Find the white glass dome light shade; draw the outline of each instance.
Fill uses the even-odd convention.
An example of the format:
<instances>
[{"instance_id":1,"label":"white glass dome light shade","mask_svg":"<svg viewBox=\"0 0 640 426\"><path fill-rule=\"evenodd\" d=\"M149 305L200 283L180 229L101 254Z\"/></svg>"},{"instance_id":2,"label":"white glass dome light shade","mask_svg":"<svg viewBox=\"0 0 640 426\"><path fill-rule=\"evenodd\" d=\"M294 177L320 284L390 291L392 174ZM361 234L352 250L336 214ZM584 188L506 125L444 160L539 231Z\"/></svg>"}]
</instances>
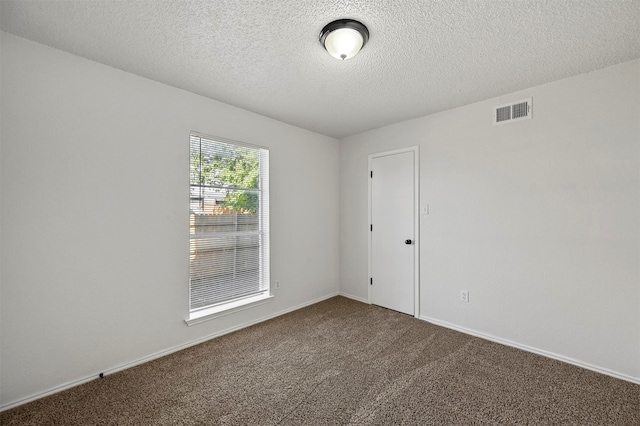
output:
<instances>
[{"instance_id":1,"label":"white glass dome light shade","mask_svg":"<svg viewBox=\"0 0 640 426\"><path fill-rule=\"evenodd\" d=\"M364 42L362 35L356 30L349 28L340 28L329 33L325 40L325 49L334 57L341 60L350 59L358 53L362 47Z\"/></svg>"},{"instance_id":2,"label":"white glass dome light shade","mask_svg":"<svg viewBox=\"0 0 640 426\"><path fill-rule=\"evenodd\" d=\"M343 60L351 58L357 54L367 42L369 37L368 29L361 23L357 21L346 19L331 22L324 27L320 34L320 42L331 55L336 59Z\"/></svg>"}]
</instances>

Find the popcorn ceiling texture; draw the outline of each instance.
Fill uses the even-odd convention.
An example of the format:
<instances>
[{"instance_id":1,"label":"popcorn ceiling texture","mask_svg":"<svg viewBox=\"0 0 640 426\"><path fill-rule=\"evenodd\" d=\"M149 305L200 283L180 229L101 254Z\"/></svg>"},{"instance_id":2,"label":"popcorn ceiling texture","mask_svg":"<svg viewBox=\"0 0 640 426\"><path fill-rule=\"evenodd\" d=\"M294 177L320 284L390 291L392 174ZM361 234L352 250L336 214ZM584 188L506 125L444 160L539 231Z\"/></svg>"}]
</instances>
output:
<instances>
[{"instance_id":1,"label":"popcorn ceiling texture","mask_svg":"<svg viewBox=\"0 0 640 426\"><path fill-rule=\"evenodd\" d=\"M287 0L255 1L58 1L0 1L0 29L93 60L323 134L339 138L390 124L495 97L640 57L640 0L616 1L597 0L558 1L360 0L343 1ZM317 40L323 25L340 18L355 18L368 26L372 37L359 56L343 63L330 57Z\"/></svg>"}]
</instances>

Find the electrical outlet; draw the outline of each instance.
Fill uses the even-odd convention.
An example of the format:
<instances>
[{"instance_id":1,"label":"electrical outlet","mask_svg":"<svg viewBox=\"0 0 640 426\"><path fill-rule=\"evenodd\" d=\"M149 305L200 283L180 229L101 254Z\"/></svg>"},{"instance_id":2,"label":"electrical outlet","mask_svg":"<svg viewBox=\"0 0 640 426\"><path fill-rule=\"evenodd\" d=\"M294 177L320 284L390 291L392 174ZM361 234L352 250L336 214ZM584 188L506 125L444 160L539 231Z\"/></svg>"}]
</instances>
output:
<instances>
[{"instance_id":1,"label":"electrical outlet","mask_svg":"<svg viewBox=\"0 0 640 426\"><path fill-rule=\"evenodd\" d=\"M463 290L461 290L460 293L460 299L462 302L469 303L469 291Z\"/></svg>"},{"instance_id":2,"label":"electrical outlet","mask_svg":"<svg viewBox=\"0 0 640 426\"><path fill-rule=\"evenodd\" d=\"M280 280L275 280L275 288L276 290L280 289Z\"/></svg>"}]
</instances>

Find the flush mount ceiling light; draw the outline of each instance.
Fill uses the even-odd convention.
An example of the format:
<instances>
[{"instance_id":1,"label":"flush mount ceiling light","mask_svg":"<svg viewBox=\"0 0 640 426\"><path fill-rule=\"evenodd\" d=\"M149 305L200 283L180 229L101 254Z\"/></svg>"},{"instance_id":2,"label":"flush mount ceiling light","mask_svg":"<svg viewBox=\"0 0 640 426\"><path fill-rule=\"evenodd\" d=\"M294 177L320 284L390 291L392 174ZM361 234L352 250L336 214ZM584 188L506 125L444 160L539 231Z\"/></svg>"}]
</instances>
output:
<instances>
[{"instance_id":1,"label":"flush mount ceiling light","mask_svg":"<svg viewBox=\"0 0 640 426\"><path fill-rule=\"evenodd\" d=\"M334 58L342 60L349 59L356 55L367 42L369 37L369 32L365 25L357 21L348 19L340 19L332 22L326 25L322 30L320 34L320 42L325 48Z\"/></svg>"}]
</instances>

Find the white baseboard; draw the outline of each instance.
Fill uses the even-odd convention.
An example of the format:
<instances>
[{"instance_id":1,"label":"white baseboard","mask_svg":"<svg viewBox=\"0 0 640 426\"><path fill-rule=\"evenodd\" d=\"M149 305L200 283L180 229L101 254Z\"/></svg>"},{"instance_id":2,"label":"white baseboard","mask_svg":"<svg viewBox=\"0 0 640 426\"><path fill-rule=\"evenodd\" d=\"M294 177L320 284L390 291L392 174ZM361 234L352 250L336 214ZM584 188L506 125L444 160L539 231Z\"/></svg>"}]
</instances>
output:
<instances>
[{"instance_id":1,"label":"white baseboard","mask_svg":"<svg viewBox=\"0 0 640 426\"><path fill-rule=\"evenodd\" d=\"M277 317L320 302L339 295L335 292L275 313L223 330L218 332L189 342L184 344L172 347L138 359L134 361L122 364L102 371L105 376L154 360L204 342ZM0 406L0 411L4 411L36 400L80 385L99 378L100 372L92 375L57 386L50 389L16 401L10 402L4 405Z\"/></svg>"},{"instance_id":2,"label":"white baseboard","mask_svg":"<svg viewBox=\"0 0 640 426\"><path fill-rule=\"evenodd\" d=\"M620 373L604 368L593 365L568 357L544 350L521 344L460 326L444 321L439 320L425 316L420 316L419 319L437 325L457 331L497 343L540 355L560 361L564 362L602 374L637 384L640 384L640 378L634 377Z\"/></svg>"},{"instance_id":3,"label":"white baseboard","mask_svg":"<svg viewBox=\"0 0 640 426\"><path fill-rule=\"evenodd\" d=\"M338 295L354 300L364 303L369 304L369 301L365 298L360 297L352 295L347 293L341 292L339 292Z\"/></svg>"}]
</instances>

